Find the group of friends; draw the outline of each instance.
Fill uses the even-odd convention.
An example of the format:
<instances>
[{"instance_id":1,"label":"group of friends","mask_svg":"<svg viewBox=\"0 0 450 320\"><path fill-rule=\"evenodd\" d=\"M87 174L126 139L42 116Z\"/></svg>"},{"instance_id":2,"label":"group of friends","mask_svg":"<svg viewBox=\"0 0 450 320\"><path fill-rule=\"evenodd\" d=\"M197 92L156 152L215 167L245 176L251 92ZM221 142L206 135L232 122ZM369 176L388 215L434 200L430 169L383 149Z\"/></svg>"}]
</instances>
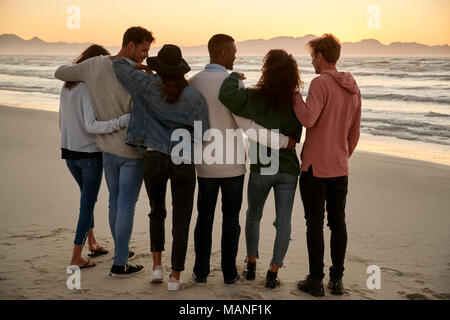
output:
<instances>
[{"instance_id":1,"label":"group of friends","mask_svg":"<svg viewBox=\"0 0 450 320\"><path fill-rule=\"evenodd\" d=\"M264 57L261 77L255 86L244 88L245 74L232 72L237 51L234 39L230 35L216 34L208 42L210 61L201 72L186 80L186 74L191 70L178 46L165 44L154 58L147 55L154 40L153 33L141 27L132 27L125 31L120 52L113 56L101 45L91 45L72 64L59 67L54 74L56 78L64 81L60 101L61 152L81 191L80 209L71 264L82 268L95 267L95 260L82 258L82 250L87 240L90 258L109 253L94 237L94 208L104 172L109 193L109 223L114 243L114 260L109 275L123 277L138 274L145 267L128 262L137 255L129 249L136 205L143 181L150 201L150 249L153 257L152 282L163 282L165 278L161 255L165 248L166 190L169 179L172 197L172 228L171 269L167 283L168 290L175 291L182 287L181 273L184 269L196 184L198 188L197 201L197 219L194 232L195 262L192 275L195 282L206 283L210 272L210 262L214 216L219 190L222 198L221 267L225 284L235 284L240 278L236 263L240 233L239 214L241 210L246 169L245 162L204 162L196 165L191 161L174 162L174 150L178 142L173 140L174 131L181 128L193 133L195 123L201 123L202 133L212 129L226 136L226 130L236 130L234 150L245 140L241 130L255 129L261 134L249 140L250 148L259 157L250 166L247 194L248 206L246 214L245 235L247 251L246 266L242 274L247 280L255 280L259 253L260 223L267 197L273 188L275 203L275 236L272 256L265 280L267 289L280 286L278 272L283 263L290 241L292 212L298 182L306 220L309 275L297 284L298 289L316 296L324 296L324 246L323 229L325 210L331 233L330 245L332 264L329 270L328 287L333 295L345 292L342 281L347 241L345 209L348 186L348 161L358 143L361 117L361 96L358 86L350 73L337 71L336 64L340 56L340 41L330 33L314 39L307 44L317 76L311 81L306 102L299 91L303 85L295 57L281 49L271 49ZM270 165L261 158L261 151L277 154L278 170L271 174L264 174L263 169ZM198 141L193 136L191 144L200 144L200 153L211 149L212 140ZM307 129L299 162L295 148L301 137L303 126ZM225 153L231 149L226 140L223 149L214 151Z\"/></svg>"}]
</instances>

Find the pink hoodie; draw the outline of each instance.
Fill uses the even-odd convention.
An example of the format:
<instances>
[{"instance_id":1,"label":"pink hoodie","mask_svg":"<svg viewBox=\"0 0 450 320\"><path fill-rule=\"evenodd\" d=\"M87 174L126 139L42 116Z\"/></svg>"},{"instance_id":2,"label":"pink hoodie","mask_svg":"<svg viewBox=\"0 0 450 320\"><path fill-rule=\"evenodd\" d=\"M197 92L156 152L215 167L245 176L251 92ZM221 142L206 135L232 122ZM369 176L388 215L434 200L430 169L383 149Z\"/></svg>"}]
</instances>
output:
<instances>
[{"instance_id":1,"label":"pink hoodie","mask_svg":"<svg viewBox=\"0 0 450 320\"><path fill-rule=\"evenodd\" d=\"M361 108L361 95L355 80L350 73L327 70L322 73L311 82L307 98L305 103L300 93L294 97L294 110L297 118L306 129L306 136L301 155L302 162L301 171L307 171L312 164L314 177L327 178L348 175L348 161L357 145L360 134Z\"/></svg>"}]
</instances>

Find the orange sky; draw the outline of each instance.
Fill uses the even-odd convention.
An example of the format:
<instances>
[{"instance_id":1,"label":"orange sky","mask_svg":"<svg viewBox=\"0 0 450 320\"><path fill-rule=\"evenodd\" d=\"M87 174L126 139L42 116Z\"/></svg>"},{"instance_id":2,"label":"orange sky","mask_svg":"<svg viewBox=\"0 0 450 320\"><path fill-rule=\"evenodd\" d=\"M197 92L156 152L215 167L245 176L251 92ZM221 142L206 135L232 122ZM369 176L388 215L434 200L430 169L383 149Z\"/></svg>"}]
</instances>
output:
<instances>
[{"instance_id":1,"label":"orange sky","mask_svg":"<svg viewBox=\"0 0 450 320\"><path fill-rule=\"evenodd\" d=\"M334 33L342 41L358 41L362 39L375 38L386 44L396 41L423 43L429 45L450 44L450 0L338 0L301 1L297 0L174 0L160 1L148 0L0 0L0 34L13 33L27 39L37 36L45 41L86 42L94 42L106 45L119 45L124 31L130 26L141 25L154 32L158 46L164 43L173 43L183 46L205 44L213 33L228 33L238 41L261 38L267 39L279 36L302 36L308 34L320 35L326 32ZM80 29L69 29L66 24L70 15L66 11L70 5L77 5L80 9ZM380 29L369 29L367 23L369 16L367 9L370 5L377 5L380 9Z\"/></svg>"}]
</instances>

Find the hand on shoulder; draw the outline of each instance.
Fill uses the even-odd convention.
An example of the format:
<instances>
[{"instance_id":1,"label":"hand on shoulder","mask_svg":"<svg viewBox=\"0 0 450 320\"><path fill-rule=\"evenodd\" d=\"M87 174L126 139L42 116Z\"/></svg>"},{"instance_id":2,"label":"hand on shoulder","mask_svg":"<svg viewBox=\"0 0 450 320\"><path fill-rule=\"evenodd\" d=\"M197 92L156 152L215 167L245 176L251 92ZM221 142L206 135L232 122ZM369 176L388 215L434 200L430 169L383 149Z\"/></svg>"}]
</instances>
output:
<instances>
[{"instance_id":1,"label":"hand on shoulder","mask_svg":"<svg viewBox=\"0 0 450 320\"><path fill-rule=\"evenodd\" d=\"M142 63L137 63L136 65L136 69L139 70L141 70L147 73L148 74L153 74L153 70L151 69L146 65L140 64Z\"/></svg>"}]
</instances>

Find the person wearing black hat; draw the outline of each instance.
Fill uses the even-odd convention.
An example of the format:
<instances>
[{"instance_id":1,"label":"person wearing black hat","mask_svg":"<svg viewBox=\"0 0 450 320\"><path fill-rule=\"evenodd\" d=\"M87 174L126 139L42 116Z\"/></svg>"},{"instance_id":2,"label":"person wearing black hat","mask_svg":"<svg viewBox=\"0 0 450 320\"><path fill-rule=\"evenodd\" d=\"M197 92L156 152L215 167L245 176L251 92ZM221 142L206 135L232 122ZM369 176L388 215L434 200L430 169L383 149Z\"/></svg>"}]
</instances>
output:
<instances>
[{"instance_id":1,"label":"person wearing black hat","mask_svg":"<svg viewBox=\"0 0 450 320\"><path fill-rule=\"evenodd\" d=\"M171 258L172 270L168 283L168 290L173 291L178 290L182 284L180 275L184 268L188 239L189 228L193 206L194 191L196 183L196 176L192 152L174 154L178 141L172 141L172 135L176 129L187 129L193 138L194 121L201 121L202 135L209 128L206 102L200 92L190 86L184 75L190 71L190 67L182 57L180 48L174 45L167 44L162 47L157 56L147 58L147 66L139 65L128 59L119 59L114 62L114 68L117 78L133 97L133 105L126 143L133 146L138 150L144 153L144 180L151 207L150 218L150 239L153 265L152 282L162 282L164 278L161 257L165 242L165 229L164 224L166 216L165 198L166 194L166 185L170 178L171 184L173 215L172 233L173 237ZM147 74L140 71L136 69L146 70ZM173 159L181 160L174 163Z\"/></svg>"}]
</instances>

